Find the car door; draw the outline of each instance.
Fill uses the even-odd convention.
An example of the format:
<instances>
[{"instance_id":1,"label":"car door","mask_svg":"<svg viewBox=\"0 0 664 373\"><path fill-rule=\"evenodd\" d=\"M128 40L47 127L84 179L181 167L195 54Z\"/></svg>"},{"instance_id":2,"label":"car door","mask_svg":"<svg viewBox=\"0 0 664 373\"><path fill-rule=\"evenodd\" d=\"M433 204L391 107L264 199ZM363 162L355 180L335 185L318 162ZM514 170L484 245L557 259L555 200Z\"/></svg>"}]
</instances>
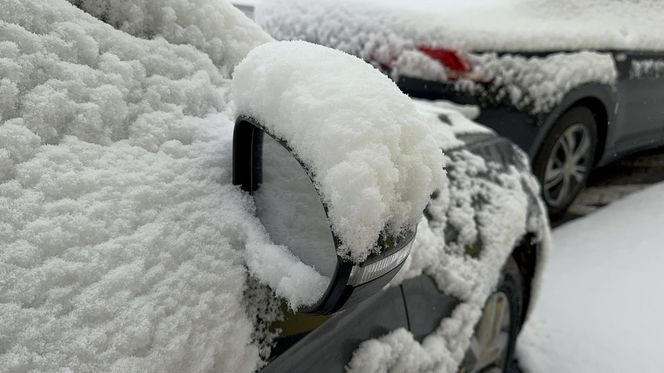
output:
<instances>
[{"instance_id":1,"label":"car door","mask_svg":"<svg viewBox=\"0 0 664 373\"><path fill-rule=\"evenodd\" d=\"M402 285L402 289L408 315L409 328L416 340L420 341L440 326L442 319L451 315L453 311L459 303L459 300L440 291L432 278L425 275L424 275L405 281Z\"/></svg>"},{"instance_id":2,"label":"car door","mask_svg":"<svg viewBox=\"0 0 664 373\"><path fill-rule=\"evenodd\" d=\"M408 328L408 318L400 285L388 288L367 300L350 309L340 311L271 361L262 372L266 373L281 372L344 372L344 367L351 359L353 353L362 342L366 340L379 337L399 328Z\"/></svg>"},{"instance_id":3,"label":"car door","mask_svg":"<svg viewBox=\"0 0 664 373\"><path fill-rule=\"evenodd\" d=\"M664 138L664 107L662 103L664 99L664 54L655 52L622 52L614 54L618 74L617 90L618 104L616 122L617 141L616 146L618 152L624 152L653 146L661 143Z\"/></svg>"}]
</instances>

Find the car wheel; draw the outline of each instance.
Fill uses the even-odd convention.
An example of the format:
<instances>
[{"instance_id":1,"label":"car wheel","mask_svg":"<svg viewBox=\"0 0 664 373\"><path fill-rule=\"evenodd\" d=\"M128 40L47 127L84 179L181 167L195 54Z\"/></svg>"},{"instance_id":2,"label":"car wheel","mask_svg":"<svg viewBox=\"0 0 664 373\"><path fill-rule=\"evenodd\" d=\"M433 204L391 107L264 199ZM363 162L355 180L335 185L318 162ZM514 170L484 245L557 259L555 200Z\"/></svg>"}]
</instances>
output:
<instances>
[{"instance_id":1,"label":"car wheel","mask_svg":"<svg viewBox=\"0 0 664 373\"><path fill-rule=\"evenodd\" d=\"M544 141L533 163L533 172L542 184L542 195L551 216L557 217L563 214L585 185L593 165L597 139L596 123L592 112L586 107L579 106L566 111L554 124L549 134Z\"/></svg>"},{"instance_id":2,"label":"car wheel","mask_svg":"<svg viewBox=\"0 0 664 373\"><path fill-rule=\"evenodd\" d=\"M520 328L520 322L522 318L524 293L523 281L518 267L514 259L510 257L503 269L500 282L496 290L487 300L483 309L482 315L475 329L470 346L459 369L459 373L496 372L508 372L513 356L516 339Z\"/></svg>"}]
</instances>

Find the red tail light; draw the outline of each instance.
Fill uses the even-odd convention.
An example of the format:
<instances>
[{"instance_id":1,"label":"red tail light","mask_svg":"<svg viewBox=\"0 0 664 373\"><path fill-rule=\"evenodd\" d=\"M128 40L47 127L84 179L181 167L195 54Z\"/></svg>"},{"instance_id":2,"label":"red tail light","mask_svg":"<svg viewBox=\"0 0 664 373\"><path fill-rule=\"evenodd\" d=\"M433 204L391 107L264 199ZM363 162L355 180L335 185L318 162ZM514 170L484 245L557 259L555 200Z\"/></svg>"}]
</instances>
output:
<instances>
[{"instance_id":1,"label":"red tail light","mask_svg":"<svg viewBox=\"0 0 664 373\"><path fill-rule=\"evenodd\" d=\"M449 77L451 79L456 79L461 74L471 73L472 67L470 64L458 51L446 49L436 49L423 46L419 46L417 49L433 59L439 62L448 69L448 71L452 73Z\"/></svg>"}]
</instances>

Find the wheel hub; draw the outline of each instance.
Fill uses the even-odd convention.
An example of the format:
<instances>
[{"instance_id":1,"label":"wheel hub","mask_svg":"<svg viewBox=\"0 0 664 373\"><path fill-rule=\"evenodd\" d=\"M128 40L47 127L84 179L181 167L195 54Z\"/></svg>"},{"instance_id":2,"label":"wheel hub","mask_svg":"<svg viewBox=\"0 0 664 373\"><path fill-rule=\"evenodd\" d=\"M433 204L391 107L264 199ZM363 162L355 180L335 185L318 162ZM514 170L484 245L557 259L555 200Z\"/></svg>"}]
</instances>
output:
<instances>
[{"instance_id":1,"label":"wheel hub","mask_svg":"<svg viewBox=\"0 0 664 373\"><path fill-rule=\"evenodd\" d=\"M469 348L459 373L500 372L505 364L508 352L509 342L509 335L512 321L509 300L506 294L502 292L495 292L488 300L483 310L481 318L475 329Z\"/></svg>"},{"instance_id":2,"label":"wheel hub","mask_svg":"<svg viewBox=\"0 0 664 373\"><path fill-rule=\"evenodd\" d=\"M549 205L554 207L561 206L568 202L582 186L588 174L592 157L591 150L591 141L589 133L586 127L579 123L572 125L564 131L555 144L548 159L545 171L543 185L543 193L546 200Z\"/></svg>"}]
</instances>

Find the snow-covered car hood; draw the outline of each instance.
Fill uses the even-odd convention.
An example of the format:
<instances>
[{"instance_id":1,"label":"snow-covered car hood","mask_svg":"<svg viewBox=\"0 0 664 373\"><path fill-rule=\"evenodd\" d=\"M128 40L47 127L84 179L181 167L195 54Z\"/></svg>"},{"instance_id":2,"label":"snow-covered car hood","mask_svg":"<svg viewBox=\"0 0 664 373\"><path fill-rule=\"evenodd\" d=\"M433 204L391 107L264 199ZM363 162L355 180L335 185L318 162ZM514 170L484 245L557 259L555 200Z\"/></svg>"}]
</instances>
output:
<instances>
[{"instance_id":1,"label":"snow-covered car hood","mask_svg":"<svg viewBox=\"0 0 664 373\"><path fill-rule=\"evenodd\" d=\"M601 49L639 49L664 50L664 39L656 32L664 16L664 4L655 0L622 1L618 0L599 1L587 0L582 1L566 0L558 1L536 0L486 0L461 2L453 0L422 0L418 1L398 0L341 0L319 0L313 3L306 0L264 0L256 5L255 15L256 21L277 39L302 39L334 47L367 58L366 53L379 54L389 52L383 49L405 44L482 51L523 51Z\"/></svg>"}]
</instances>

